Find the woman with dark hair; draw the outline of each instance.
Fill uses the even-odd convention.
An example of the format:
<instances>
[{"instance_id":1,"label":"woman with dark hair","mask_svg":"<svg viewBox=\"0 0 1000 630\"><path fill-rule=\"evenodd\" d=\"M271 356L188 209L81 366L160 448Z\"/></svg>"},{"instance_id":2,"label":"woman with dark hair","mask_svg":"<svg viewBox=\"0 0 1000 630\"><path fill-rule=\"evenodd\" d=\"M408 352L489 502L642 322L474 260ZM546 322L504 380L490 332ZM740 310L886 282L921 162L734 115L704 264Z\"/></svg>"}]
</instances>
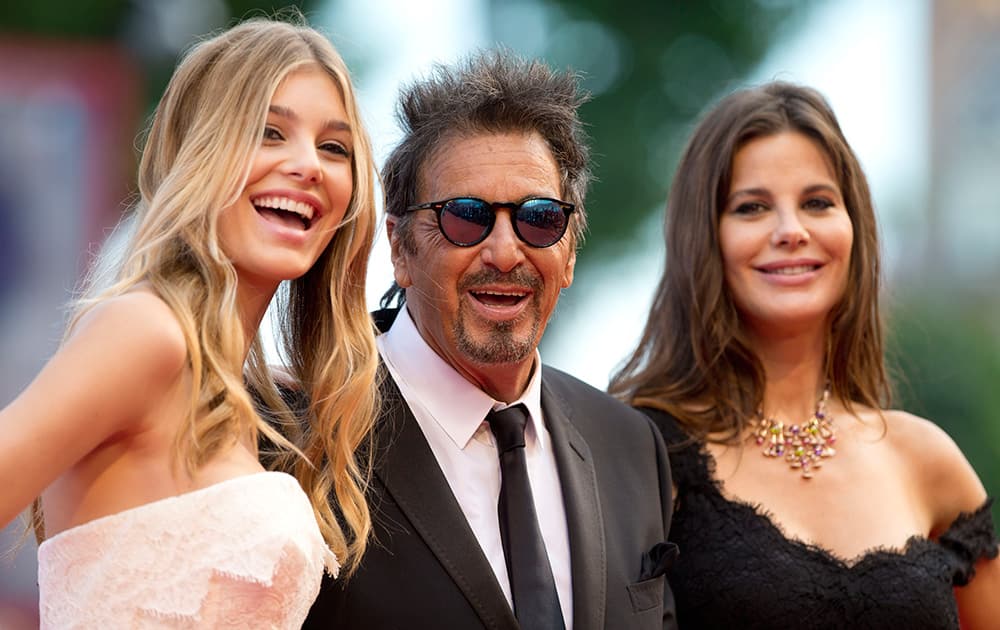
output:
<instances>
[{"instance_id":1,"label":"woman with dark hair","mask_svg":"<svg viewBox=\"0 0 1000 630\"><path fill-rule=\"evenodd\" d=\"M685 149L672 186L666 216L666 264L641 342L611 383L611 392L643 409L661 428L669 446L676 497L671 537L682 549L670 576L681 628L959 628L993 628L1000 617L1000 563L990 508L983 485L953 441L932 422L889 408L890 386L884 363L879 294L880 270L877 224L866 179L826 100L813 89L777 82L730 94L705 114Z\"/></svg>"}]
</instances>

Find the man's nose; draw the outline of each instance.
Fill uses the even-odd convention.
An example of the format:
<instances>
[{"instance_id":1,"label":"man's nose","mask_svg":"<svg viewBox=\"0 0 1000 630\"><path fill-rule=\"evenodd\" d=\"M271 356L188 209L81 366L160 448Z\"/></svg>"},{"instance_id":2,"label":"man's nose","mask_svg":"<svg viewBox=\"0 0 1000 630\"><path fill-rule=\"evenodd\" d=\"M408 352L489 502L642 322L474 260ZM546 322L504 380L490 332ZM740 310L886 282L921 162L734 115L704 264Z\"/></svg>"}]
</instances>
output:
<instances>
[{"instance_id":1,"label":"man's nose","mask_svg":"<svg viewBox=\"0 0 1000 630\"><path fill-rule=\"evenodd\" d=\"M490 233L483 242L481 254L484 263L494 267L503 272L511 271L519 265L524 259L523 243L517 235L514 229L511 211L506 209L496 210L494 225Z\"/></svg>"}]
</instances>

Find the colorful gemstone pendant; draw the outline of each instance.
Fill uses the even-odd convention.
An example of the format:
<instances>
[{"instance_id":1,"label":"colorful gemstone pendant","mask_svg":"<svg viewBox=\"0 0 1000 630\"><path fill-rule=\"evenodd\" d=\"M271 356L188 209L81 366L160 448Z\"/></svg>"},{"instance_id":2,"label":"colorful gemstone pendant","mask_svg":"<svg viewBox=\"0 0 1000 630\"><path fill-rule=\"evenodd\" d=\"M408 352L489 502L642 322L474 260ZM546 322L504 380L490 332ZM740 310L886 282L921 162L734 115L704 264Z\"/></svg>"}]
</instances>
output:
<instances>
[{"instance_id":1,"label":"colorful gemstone pendant","mask_svg":"<svg viewBox=\"0 0 1000 630\"><path fill-rule=\"evenodd\" d=\"M821 467L823 459L833 457L836 452L834 446L836 438L831 418L826 414L826 405L829 394L829 388L825 388L812 417L804 423L787 425L772 418L765 418L758 414L757 426L752 435L757 445L762 447L762 452L765 457L783 458L791 469L800 471L802 478L811 479L815 471Z\"/></svg>"}]
</instances>

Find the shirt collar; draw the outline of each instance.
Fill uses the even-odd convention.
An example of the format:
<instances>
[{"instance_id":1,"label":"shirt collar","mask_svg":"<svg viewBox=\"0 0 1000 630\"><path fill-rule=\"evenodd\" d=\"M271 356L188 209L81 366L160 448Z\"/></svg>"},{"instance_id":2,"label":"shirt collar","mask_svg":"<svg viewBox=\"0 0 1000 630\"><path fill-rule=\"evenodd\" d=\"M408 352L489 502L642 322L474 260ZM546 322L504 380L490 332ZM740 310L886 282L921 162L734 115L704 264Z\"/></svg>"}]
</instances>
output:
<instances>
[{"instance_id":1,"label":"shirt collar","mask_svg":"<svg viewBox=\"0 0 1000 630\"><path fill-rule=\"evenodd\" d=\"M402 382L401 387L419 396L418 400L407 399L410 404L419 404L434 421L438 423L458 448L464 449L483 423L488 412L493 409L500 409L522 402L530 413L526 440L533 434L541 449L547 447L541 408L540 353L535 349L534 364L535 368L526 389L518 400L507 403L497 401L467 380L431 348L419 333L404 305L389 330L378 337L378 345L383 358Z\"/></svg>"}]
</instances>

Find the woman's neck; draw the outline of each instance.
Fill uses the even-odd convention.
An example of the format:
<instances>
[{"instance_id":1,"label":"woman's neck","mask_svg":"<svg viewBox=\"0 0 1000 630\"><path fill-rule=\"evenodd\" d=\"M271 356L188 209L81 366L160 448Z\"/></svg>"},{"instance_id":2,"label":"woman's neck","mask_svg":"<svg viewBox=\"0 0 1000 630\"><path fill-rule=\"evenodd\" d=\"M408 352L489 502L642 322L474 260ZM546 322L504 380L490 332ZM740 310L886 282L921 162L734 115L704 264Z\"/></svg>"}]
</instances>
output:
<instances>
[{"instance_id":1,"label":"woman's neck","mask_svg":"<svg viewBox=\"0 0 1000 630\"><path fill-rule=\"evenodd\" d=\"M237 287L237 308L244 335L244 362L249 352L251 345L255 338L268 306L276 291L276 287L263 289L246 283L240 283Z\"/></svg>"},{"instance_id":2,"label":"woman's neck","mask_svg":"<svg viewBox=\"0 0 1000 630\"><path fill-rule=\"evenodd\" d=\"M751 337L751 344L764 369L766 382L761 412L766 417L788 423L799 424L810 418L816 410L817 403L826 385L825 374L826 329L805 332L782 337Z\"/></svg>"}]
</instances>

